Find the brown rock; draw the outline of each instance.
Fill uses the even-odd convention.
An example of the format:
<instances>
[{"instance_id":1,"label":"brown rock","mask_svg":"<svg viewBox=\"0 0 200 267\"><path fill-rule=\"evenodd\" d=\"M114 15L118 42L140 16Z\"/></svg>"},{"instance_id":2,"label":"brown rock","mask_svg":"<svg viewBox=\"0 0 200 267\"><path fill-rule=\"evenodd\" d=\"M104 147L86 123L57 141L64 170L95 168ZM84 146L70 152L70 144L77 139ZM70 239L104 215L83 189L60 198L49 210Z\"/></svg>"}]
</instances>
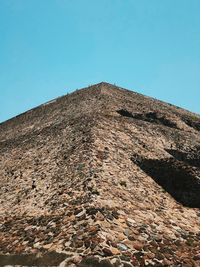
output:
<instances>
[{"instance_id":1,"label":"brown rock","mask_svg":"<svg viewBox=\"0 0 200 267\"><path fill-rule=\"evenodd\" d=\"M133 241L132 243L132 247L137 250L142 250L144 246L141 242L137 241Z\"/></svg>"},{"instance_id":2,"label":"brown rock","mask_svg":"<svg viewBox=\"0 0 200 267\"><path fill-rule=\"evenodd\" d=\"M110 249L113 255L117 255L121 253L120 252L117 248L113 247L110 248Z\"/></svg>"}]
</instances>

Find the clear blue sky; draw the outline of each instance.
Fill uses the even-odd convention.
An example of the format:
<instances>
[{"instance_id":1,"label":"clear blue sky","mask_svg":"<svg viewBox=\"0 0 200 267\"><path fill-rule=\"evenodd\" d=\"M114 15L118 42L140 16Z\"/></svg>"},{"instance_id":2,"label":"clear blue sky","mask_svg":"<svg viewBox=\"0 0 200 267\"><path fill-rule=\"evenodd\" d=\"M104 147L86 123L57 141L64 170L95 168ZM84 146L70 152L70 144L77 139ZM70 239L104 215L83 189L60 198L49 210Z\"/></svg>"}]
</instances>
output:
<instances>
[{"instance_id":1,"label":"clear blue sky","mask_svg":"<svg viewBox=\"0 0 200 267\"><path fill-rule=\"evenodd\" d=\"M85 86L103 81L110 82L177 105L200 114L200 0L51 0L0 0L0 121L3 121L40 104L49 100Z\"/></svg>"}]
</instances>

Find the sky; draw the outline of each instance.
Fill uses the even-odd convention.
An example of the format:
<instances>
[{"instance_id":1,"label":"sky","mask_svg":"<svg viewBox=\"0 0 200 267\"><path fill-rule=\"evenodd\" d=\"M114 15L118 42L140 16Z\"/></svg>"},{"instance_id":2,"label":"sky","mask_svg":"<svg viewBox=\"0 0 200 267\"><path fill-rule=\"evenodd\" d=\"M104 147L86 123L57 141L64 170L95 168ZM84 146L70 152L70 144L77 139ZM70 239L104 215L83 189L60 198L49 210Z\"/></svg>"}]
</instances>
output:
<instances>
[{"instance_id":1,"label":"sky","mask_svg":"<svg viewBox=\"0 0 200 267\"><path fill-rule=\"evenodd\" d=\"M76 0L0 0L0 123L25 111L57 97L81 88L104 81L118 85L132 90L179 106L200 114L200 0Z\"/></svg>"}]
</instances>

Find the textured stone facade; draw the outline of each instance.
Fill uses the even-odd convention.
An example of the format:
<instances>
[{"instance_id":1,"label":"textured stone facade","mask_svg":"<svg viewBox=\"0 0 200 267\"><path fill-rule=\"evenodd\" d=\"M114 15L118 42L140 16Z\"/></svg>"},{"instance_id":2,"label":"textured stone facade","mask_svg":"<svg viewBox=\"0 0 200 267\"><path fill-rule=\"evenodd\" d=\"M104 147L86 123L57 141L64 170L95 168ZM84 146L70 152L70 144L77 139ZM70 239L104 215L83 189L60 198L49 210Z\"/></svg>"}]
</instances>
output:
<instances>
[{"instance_id":1,"label":"textured stone facade","mask_svg":"<svg viewBox=\"0 0 200 267\"><path fill-rule=\"evenodd\" d=\"M166 266L200 266L200 131L200 116L166 103L105 83L101 83L57 99L0 124L0 266L61 266L97 267Z\"/></svg>"}]
</instances>

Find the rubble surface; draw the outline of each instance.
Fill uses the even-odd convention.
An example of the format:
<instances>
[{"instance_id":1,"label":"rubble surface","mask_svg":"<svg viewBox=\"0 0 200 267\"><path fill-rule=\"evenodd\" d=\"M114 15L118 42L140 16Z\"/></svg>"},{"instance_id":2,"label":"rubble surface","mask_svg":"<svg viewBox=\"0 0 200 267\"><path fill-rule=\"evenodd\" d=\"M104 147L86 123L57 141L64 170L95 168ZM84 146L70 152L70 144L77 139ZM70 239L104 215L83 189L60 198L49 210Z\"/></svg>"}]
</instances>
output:
<instances>
[{"instance_id":1,"label":"rubble surface","mask_svg":"<svg viewBox=\"0 0 200 267\"><path fill-rule=\"evenodd\" d=\"M56 99L0 124L0 266L22 266L119 267L148 266L200 266L200 116L170 104L106 83L100 83Z\"/></svg>"}]
</instances>

